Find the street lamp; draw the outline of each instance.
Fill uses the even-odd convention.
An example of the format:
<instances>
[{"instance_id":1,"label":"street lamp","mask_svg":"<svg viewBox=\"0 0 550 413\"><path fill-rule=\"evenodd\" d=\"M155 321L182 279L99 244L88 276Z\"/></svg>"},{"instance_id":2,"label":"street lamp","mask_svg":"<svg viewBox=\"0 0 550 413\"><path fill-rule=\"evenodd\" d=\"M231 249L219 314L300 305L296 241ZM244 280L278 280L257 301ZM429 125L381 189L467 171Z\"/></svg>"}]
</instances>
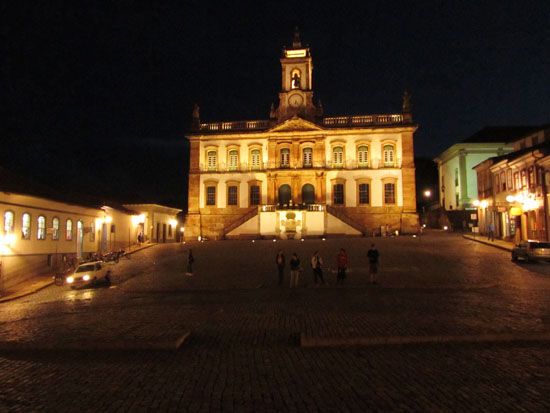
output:
<instances>
[{"instance_id":1,"label":"street lamp","mask_svg":"<svg viewBox=\"0 0 550 413\"><path fill-rule=\"evenodd\" d=\"M424 223L427 223L426 208L425 210L426 206L430 203L432 192L430 189L426 189L423 191L423 195L425 199L425 201L422 206Z\"/></svg>"}]
</instances>

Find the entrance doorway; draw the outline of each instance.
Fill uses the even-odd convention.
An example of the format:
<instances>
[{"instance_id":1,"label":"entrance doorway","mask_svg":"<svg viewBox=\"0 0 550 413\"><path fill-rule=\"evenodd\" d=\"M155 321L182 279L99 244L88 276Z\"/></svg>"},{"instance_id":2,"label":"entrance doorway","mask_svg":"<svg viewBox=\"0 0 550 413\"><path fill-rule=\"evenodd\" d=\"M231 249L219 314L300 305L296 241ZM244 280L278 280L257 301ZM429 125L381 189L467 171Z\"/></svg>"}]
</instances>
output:
<instances>
[{"instance_id":1,"label":"entrance doorway","mask_svg":"<svg viewBox=\"0 0 550 413\"><path fill-rule=\"evenodd\" d=\"M313 185L311 184L304 184L302 188L302 203L305 204L314 204L315 202L315 189Z\"/></svg>"},{"instance_id":2,"label":"entrance doorway","mask_svg":"<svg viewBox=\"0 0 550 413\"><path fill-rule=\"evenodd\" d=\"M278 195L278 203L282 205L287 205L290 203L291 197L291 189L290 185L286 184L279 186Z\"/></svg>"}]
</instances>

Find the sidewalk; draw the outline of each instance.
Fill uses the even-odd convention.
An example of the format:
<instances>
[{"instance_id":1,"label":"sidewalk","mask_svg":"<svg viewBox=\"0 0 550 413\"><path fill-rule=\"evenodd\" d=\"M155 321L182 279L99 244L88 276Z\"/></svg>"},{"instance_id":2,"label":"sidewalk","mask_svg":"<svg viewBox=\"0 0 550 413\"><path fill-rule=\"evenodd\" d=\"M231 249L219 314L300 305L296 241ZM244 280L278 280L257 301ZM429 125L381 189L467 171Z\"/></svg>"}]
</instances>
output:
<instances>
[{"instance_id":1,"label":"sidewalk","mask_svg":"<svg viewBox=\"0 0 550 413\"><path fill-rule=\"evenodd\" d=\"M497 239L493 241L489 241L486 236L482 235L476 235L476 236L469 234L463 234L463 238L489 245L508 251L512 251L514 245L513 243Z\"/></svg>"},{"instance_id":2,"label":"sidewalk","mask_svg":"<svg viewBox=\"0 0 550 413\"><path fill-rule=\"evenodd\" d=\"M48 274L37 275L30 278L21 283L12 286L0 295L0 303L11 301L34 293L54 284L53 273L46 273ZM157 245L156 243L149 243L139 246L133 246L127 250L127 255L131 255L144 249Z\"/></svg>"}]
</instances>

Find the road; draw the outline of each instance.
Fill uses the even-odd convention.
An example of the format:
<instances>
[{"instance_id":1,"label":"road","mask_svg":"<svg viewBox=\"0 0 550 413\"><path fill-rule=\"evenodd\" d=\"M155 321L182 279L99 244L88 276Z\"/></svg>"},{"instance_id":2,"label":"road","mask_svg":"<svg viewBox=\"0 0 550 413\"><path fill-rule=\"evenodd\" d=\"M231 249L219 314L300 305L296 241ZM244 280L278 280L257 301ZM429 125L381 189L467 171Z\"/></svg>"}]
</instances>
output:
<instances>
[{"instance_id":1,"label":"road","mask_svg":"<svg viewBox=\"0 0 550 413\"><path fill-rule=\"evenodd\" d=\"M0 411L63 410L284 411L443 411L456 410L517 411L546 411L550 410L550 352L547 338L550 333L550 264L511 264L509 253L447 233L431 232L422 237L360 238L294 241L229 241L157 246L138 253L114 266L113 288L76 290L53 286L25 298L0 305ZM287 256L297 251L305 269L299 289L288 289L288 270L284 287L277 286L274 256L280 247ZM366 251L374 240L381 254L380 285L368 283ZM350 271L343 287L335 286L335 257L340 247L346 249L350 258ZM314 287L308 257L317 249L324 258L326 286ZM196 269L193 276L184 275L188 248L193 248ZM317 345L304 348L304 337ZM346 345L359 339L361 345ZM385 340L400 344L379 344Z\"/></svg>"}]
</instances>

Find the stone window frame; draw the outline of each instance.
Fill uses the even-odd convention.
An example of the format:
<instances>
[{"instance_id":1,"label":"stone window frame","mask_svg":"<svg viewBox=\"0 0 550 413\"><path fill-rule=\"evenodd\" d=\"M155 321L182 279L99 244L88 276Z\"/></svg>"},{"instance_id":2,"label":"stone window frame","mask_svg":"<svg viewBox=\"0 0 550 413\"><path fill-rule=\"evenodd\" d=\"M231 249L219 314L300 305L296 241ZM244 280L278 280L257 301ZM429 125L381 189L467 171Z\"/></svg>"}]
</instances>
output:
<instances>
[{"instance_id":1,"label":"stone window frame","mask_svg":"<svg viewBox=\"0 0 550 413\"><path fill-rule=\"evenodd\" d=\"M248 206L250 207L257 206L262 204L262 181L258 180L251 180L247 182L248 184ZM253 186L257 186L258 188L258 203L256 204L252 204L251 199L251 195L252 195L251 191Z\"/></svg>"},{"instance_id":2,"label":"stone window frame","mask_svg":"<svg viewBox=\"0 0 550 413\"><path fill-rule=\"evenodd\" d=\"M356 181L356 205L361 207L370 206L371 206L372 202L372 179L370 178L357 178ZM360 200L360 185L364 185L362 184L367 184L369 189L368 190L368 203L361 203Z\"/></svg>"},{"instance_id":3,"label":"stone window frame","mask_svg":"<svg viewBox=\"0 0 550 413\"><path fill-rule=\"evenodd\" d=\"M228 180L230 181L226 181L226 203L227 207L239 207L240 203L240 182L236 180ZM229 204L229 188L231 187L236 187L236 203L234 204Z\"/></svg>"},{"instance_id":4,"label":"stone window frame","mask_svg":"<svg viewBox=\"0 0 550 413\"><path fill-rule=\"evenodd\" d=\"M397 206L398 204L398 194L397 185L398 179L395 177L385 177L381 179L382 185L382 204L385 205ZM394 187L393 193L394 201L395 202L391 203L386 202L386 184L393 184L393 189Z\"/></svg>"},{"instance_id":5,"label":"stone window frame","mask_svg":"<svg viewBox=\"0 0 550 413\"><path fill-rule=\"evenodd\" d=\"M357 166L365 168L367 168L371 165L370 159L371 151L370 146L371 146L369 142L362 141L358 141L355 145L355 159L357 163ZM364 145L367 149L367 159L363 162L362 163L359 159L359 148L363 147Z\"/></svg>"},{"instance_id":6,"label":"stone window frame","mask_svg":"<svg viewBox=\"0 0 550 413\"><path fill-rule=\"evenodd\" d=\"M253 170L261 170L263 165L263 145L259 143L252 143L248 145L248 169ZM259 152L259 162L257 166L254 166L252 152L256 150L260 151Z\"/></svg>"},{"instance_id":7,"label":"stone window frame","mask_svg":"<svg viewBox=\"0 0 550 413\"><path fill-rule=\"evenodd\" d=\"M8 234L13 234L15 230L15 215L14 211L8 209L4 211L3 218L3 224L2 231L3 229L3 234L7 235ZM8 219L6 219L8 214L11 214L11 223L10 228L7 228L8 224Z\"/></svg>"},{"instance_id":8,"label":"stone window frame","mask_svg":"<svg viewBox=\"0 0 550 413\"><path fill-rule=\"evenodd\" d=\"M346 179L344 178L334 178L330 180L331 184L331 202L333 206L344 207L346 206ZM338 185L342 185L342 203L335 203L335 186Z\"/></svg>"},{"instance_id":9,"label":"stone window frame","mask_svg":"<svg viewBox=\"0 0 550 413\"><path fill-rule=\"evenodd\" d=\"M46 240L47 230L47 218L45 215L41 214L37 217L37 240ZM40 225L42 221L43 225Z\"/></svg>"},{"instance_id":10,"label":"stone window frame","mask_svg":"<svg viewBox=\"0 0 550 413\"><path fill-rule=\"evenodd\" d=\"M205 207L216 207L218 203L218 180L212 179L208 179L210 180L206 180L203 182L204 192L204 203ZM214 190L214 203L209 205L208 200L208 188L213 186Z\"/></svg>"},{"instance_id":11,"label":"stone window frame","mask_svg":"<svg viewBox=\"0 0 550 413\"><path fill-rule=\"evenodd\" d=\"M300 165L305 168L312 168L314 164L314 158L313 160L314 152L314 147L315 141L311 141L307 140L309 141L304 141L300 143ZM305 150L307 149L311 151L311 157L309 165L305 163Z\"/></svg>"},{"instance_id":12,"label":"stone window frame","mask_svg":"<svg viewBox=\"0 0 550 413\"><path fill-rule=\"evenodd\" d=\"M333 168L344 168L346 163L346 142L342 140L335 140L330 143L330 161ZM341 162L337 163L335 161L335 155L336 148L341 148L342 150L342 157Z\"/></svg>"},{"instance_id":13,"label":"stone window frame","mask_svg":"<svg viewBox=\"0 0 550 413\"><path fill-rule=\"evenodd\" d=\"M397 164L397 142L392 140L386 140L381 142L381 163L383 168L395 168ZM391 154L392 152L392 158L393 158L390 163L390 161L386 162L386 149L384 149L388 146L390 146L393 148Z\"/></svg>"},{"instance_id":14,"label":"stone window frame","mask_svg":"<svg viewBox=\"0 0 550 413\"><path fill-rule=\"evenodd\" d=\"M21 239L24 240L29 240L31 239L32 229L32 215L26 211L22 214L21 219ZM25 216L28 216L28 226L25 225ZM24 230L26 229L27 231Z\"/></svg>"},{"instance_id":15,"label":"stone window frame","mask_svg":"<svg viewBox=\"0 0 550 413\"><path fill-rule=\"evenodd\" d=\"M71 218L67 218L65 222L66 226L65 224L66 231L65 229L65 240L68 241L72 241L73 239L73 221Z\"/></svg>"},{"instance_id":16,"label":"stone window frame","mask_svg":"<svg viewBox=\"0 0 550 413\"><path fill-rule=\"evenodd\" d=\"M59 240L60 228L60 221L59 217L55 216L52 219L52 240L58 241ZM57 229L56 226L56 222L57 224Z\"/></svg>"},{"instance_id":17,"label":"stone window frame","mask_svg":"<svg viewBox=\"0 0 550 413\"><path fill-rule=\"evenodd\" d=\"M303 89L302 82L302 71L297 67L295 67L290 70L290 90L299 90ZM300 86L298 87L294 87L293 82L294 74L298 74L298 78L300 83Z\"/></svg>"},{"instance_id":18,"label":"stone window frame","mask_svg":"<svg viewBox=\"0 0 550 413\"><path fill-rule=\"evenodd\" d=\"M276 154L277 158L277 164L278 168L283 169L289 169L291 164L291 158L292 152L291 143L289 142L284 142L286 143L281 143L277 145L277 150ZM284 150L288 150L288 165L283 166L282 161L282 151Z\"/></svg>"},{"instance_id":19,"label":"stone window frame","mask_svg":"<svg viewBox=\"0 0 550 413\"><path fill-rule=\"evenodd\" d=\"M239 171L240 169L240 158L241 160L240 151L240 146L235 144L232 144L227 146L226 151L226 167L227 171ZM231 152L234 152L232 151L236 151L237 158L235 166L231 166Z\"/></svg>"},{"instance_id":20,"label":"stone window frame","mask_svg":"<svg viewBox=\"0 0 550 413\"><path fill-rule=\"evenodd\" d=\"M209 145L204 147L204 160L205 170L210 171L214 171L218 170L219 160L219 149L218 145ZM215 165L212 167L209 166L209 153L211 152L215 152Z\"/></svg>"}]
</instances>

